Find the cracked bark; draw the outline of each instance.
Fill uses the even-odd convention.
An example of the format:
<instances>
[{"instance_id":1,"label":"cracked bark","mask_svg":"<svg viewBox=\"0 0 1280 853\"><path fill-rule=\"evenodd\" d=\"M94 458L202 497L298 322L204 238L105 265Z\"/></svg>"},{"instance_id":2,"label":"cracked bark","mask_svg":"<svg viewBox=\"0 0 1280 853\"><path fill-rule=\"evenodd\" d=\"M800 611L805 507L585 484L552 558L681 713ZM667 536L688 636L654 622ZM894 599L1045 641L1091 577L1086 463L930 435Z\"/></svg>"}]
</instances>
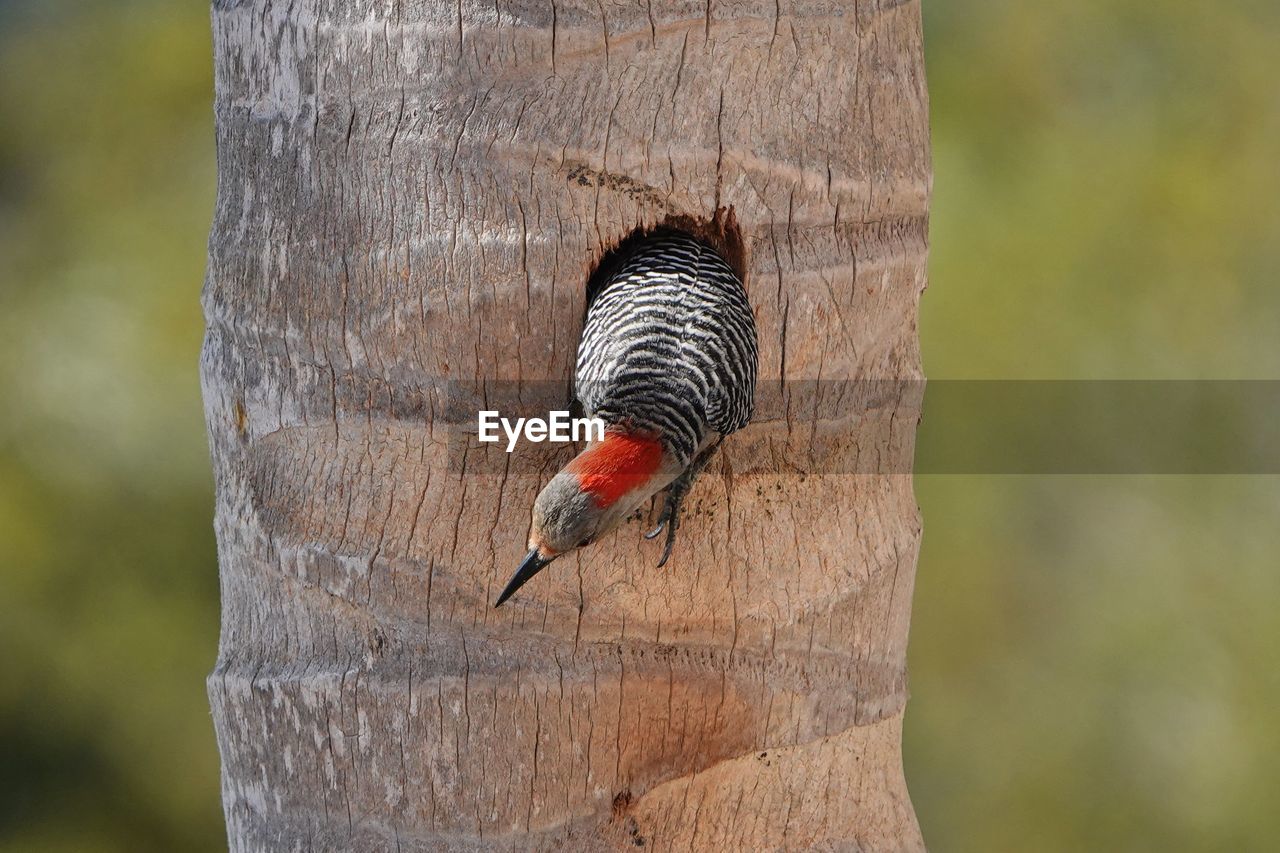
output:
<instances>
[{"instance_id":1,"label":"cracked bark","mask_svg":"<svg viewBox=\"0 0 1280 853\"><path fill-rule=\"evenodd\" d=\"M726 848L914 848L922 844L902 778L899 741L905 690L905 645L920 523L905 468L853 475L857 459L909 458L916 421L898 399L845 388L811 406L790 391L796 380L919 377L915 308L924 285L929 160L918 4L897 2L678 0L429 3L420 0L217 0L214 10L219 187L204 300L208 329L201 367L216 478L223 612L221 651L208 687L223 761L223 799L233 849ZM532 497L570 449L540 444L514 456L467 441L475 422L457 417L459 387L481 400L509 381L567 383L590 270L606 251L636 228L674 218L707 219L731 207L743 242L739 258L760 326L762 404L756 424L732 438L694 491L676 554L662 571L633 523L577 557L556 563L500 612L488 605L522 554Z\"/></svg>"}]
</instances>

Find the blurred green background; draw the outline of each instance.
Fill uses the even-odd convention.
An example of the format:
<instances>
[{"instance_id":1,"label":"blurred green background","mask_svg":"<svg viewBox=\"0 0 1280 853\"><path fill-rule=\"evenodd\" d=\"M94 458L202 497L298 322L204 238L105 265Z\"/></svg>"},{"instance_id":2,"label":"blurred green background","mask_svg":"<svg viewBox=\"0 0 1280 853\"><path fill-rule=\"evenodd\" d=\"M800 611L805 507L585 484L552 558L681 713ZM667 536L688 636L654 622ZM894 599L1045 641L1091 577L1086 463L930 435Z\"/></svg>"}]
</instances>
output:
<instances>
[{"instance_id":1,"label":"blurred green background","mask_svg":"<svg viewBox=\"0 0 1280 853\"><path fill-rule=\"evenodd\" d=\"M211 487L196 368L202 329L198 300L214 187L208 4L183 0L0 0L0 468L0 850L212 850L224 847L215 750L202 682L216 655L217 597ZM913 690L906 735L906 770L926 837L935 851L1272 849L1280 835L1280 665L1279 483L1275 477L930 476L916 478L926 523L910 651ZM1099 0L1050 5L1003 0L925 0L936 161L931 286L923 305L922 337L931 378L1280 378L1280 59L1280 6L1273 1ZM921 442L939 440L926 412Z\"/></svg>"}]
</instances>

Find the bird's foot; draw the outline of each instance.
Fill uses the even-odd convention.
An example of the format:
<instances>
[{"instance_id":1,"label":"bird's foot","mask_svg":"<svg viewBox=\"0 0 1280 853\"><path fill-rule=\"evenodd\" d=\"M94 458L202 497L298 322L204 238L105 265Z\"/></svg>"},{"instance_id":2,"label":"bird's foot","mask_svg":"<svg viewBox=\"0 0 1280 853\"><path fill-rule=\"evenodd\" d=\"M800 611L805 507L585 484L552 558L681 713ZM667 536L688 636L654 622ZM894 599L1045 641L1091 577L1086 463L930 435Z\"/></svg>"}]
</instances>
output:
<instances>
[{"instance_id":1,"label":"bird's foot","mask_svg":"<svg viewBox=\"0 0 1280 853\"><path fill-rule=\"evenodd\" d=\"M645 538L649 540L656 538L665 528L667 535L662 556L658 564L659 568L663 567L670 557L674 544L679 521L679 510L684 498L691 488L698 475L715 453L722 441L722 437L700 453L689 468L669 486L662 511L659 516L657 527L645 534Z\"/></svg>"},{"instance_id":2,"label":"bird's foot","mask_svg":"<svg viewBox=\"0 0 1280 853\"><path fill-rule=\"evenodd\" d=\"M668 492L656 527L644 535L645 539L652 540L666 530L667 534L662 556L658 564L658 568L663 567L670 557L674 544L679 522L679 507L683 493Z\"/></svg>"},{"instance_id":3,"label":"bird's foot","mask_svg":"<svg viewBox=\"0 0 1280 853\"><path fill-rule=\"evenodd\" d=\"M654 528L643 535L646 540L651 540L655 538L663 532L670 520L672 503L670 497L664 497L664 505L659 517L657 524Z\"/></svg>"},{"instance_id":4,"label":"bird's foot","mask_svg":"<svg viewBox=\"0 0 1280 853\"><path fill-rule=\"evenodd\" d=\"M671 518L667 527L667 535L664 547L663 553L657 565L658 569L664 567L670 556L674 545L678 523L678 516L673 513Z\"/></svg>"}]
</instances>

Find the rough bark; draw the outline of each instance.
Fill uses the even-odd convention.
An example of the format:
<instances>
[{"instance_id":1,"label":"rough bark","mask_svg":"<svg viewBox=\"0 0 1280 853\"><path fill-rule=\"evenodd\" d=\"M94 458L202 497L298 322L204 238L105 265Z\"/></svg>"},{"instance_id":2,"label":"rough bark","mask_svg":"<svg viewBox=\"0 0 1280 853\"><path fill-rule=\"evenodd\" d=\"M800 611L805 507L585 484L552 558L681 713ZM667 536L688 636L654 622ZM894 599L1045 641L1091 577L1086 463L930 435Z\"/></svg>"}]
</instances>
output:
<instances>
[{"instance_id":1,"label":"rough bark","mask_svg":"<svg viewBox=\"0 0 1280 853\"><path fill-rule=\"evenodd\" d=\"M219 188L204 301L208 324L202 371L215 472L223 609L220 655L208 686L223 762L223 797L233 849L703 848L913 848L921 843L903 780L899 744L905 689L905 649L919 526L908 470L859 460L909 457L917 419L892 392L795 398L789 381L919 377L915 310L923 286L930 165L917 2L508 0L216 0L214 11ZM494 382L568 379L590 273L606 251L637 228L665 221L706 222L744 272L760 330L762 411L698 483L673 561L660 571L636 523L550 568L501 611L489 604L523 552L534 494L572 449L544 444L514 455L474 441L474 405Z\"/></svg>"}]
</instances>

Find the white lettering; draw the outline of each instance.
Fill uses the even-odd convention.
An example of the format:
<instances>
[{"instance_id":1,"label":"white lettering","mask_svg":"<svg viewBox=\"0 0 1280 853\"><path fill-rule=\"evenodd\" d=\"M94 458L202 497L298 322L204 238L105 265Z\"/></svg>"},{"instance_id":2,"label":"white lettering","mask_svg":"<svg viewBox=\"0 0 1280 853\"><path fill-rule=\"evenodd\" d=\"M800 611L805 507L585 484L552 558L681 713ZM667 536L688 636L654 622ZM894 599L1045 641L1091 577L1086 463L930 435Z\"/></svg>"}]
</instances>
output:
<instances>
[{"instance_id":1,"label":"white lettering","mask_svg":"<svg viewBox=\"0 0 1280 853\"><path fill-rule=\"evenodd\" d=\"M605 434L605 424L601 418L577 418L572 421L572 441L577 442L583 440L580 436L580 429L586 432L585 440L589 442L603 441Z\"/></svg>"},{"instance_id":2,"label":"white lettering","mask_svg":"<svg viewBox=\"0 0 1280 853\"><path fill-rule=\"evenodd\" d=\"M506 452L512 453L520 438L533 443L548 441L558 443L578 442L584 440L591 442L604 440L606 429L604 421L598 418L572 418L567 410L550 411L548 418L520 418L510 419L502 417L499 412L492 410L480 410L477 417L477 435L480 442L495 443L500 441L499 427L506 437Z\"/></svg>"},{"instance_id":3,"label":"white lettering","mask_svg":"<svg viewBox=\"0 0 1280 853\"><path fill-rule=\"evenodd\" d=\"M478 411L478 440L481 442L498 442L499 439L497 431L499 426L498 420L499 412L491 410Z\"/></svg>"},{"instance_id":4,"label":"white lettering","mask_svg":"<svg viewBox=\"0 0 1280 853\"><path fill-rule=\"evenodd\" d=\"M548 439L550 441L563 443L570 441L569 432L570 420L568 411L553 411L550 413Z\"/></svg>"},{"instance_id":5,"label":"white lettering","mask_svg":"<svg viewBox=\"0 0 1280 853\"><path fill-rule=\"evenodd\" d=\"M508 441L506 452L511 453L513 450L525 419L521 418L517 418L513 427L508 419L503 418L502 421L503 428L507 435Z\"/></svg>"}]
</instances>

